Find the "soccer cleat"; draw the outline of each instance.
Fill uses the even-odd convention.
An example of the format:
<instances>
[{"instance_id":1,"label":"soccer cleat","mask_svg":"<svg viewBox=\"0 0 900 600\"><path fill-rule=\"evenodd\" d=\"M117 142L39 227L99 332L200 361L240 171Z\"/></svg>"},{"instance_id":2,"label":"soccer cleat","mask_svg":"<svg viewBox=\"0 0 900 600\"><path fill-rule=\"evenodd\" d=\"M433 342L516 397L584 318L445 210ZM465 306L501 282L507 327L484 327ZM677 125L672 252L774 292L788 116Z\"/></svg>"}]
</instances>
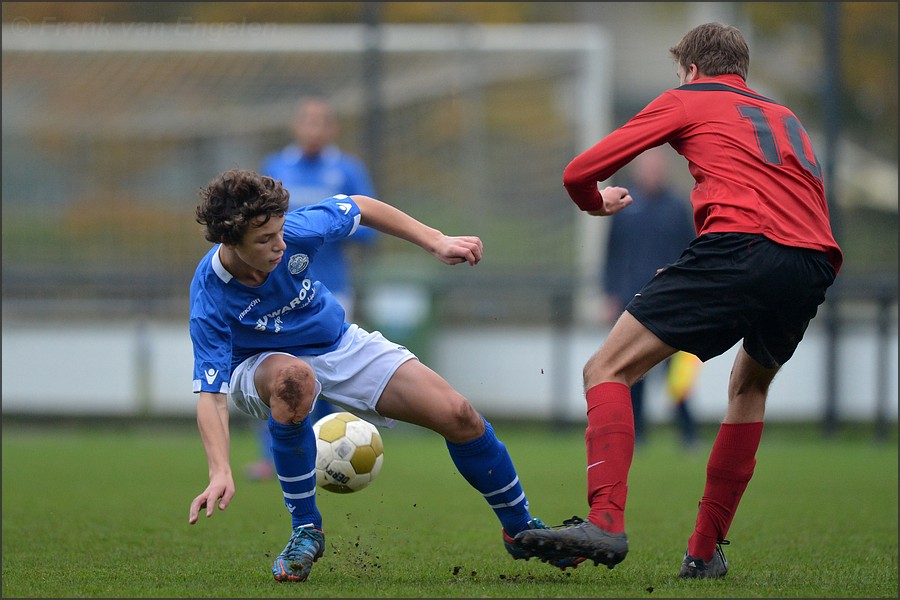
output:
<instances>
[{"instance_id":1,"label":"soccer cleat","mask_svg":"<svg viewBox=\"0 0 900 600\"><path fill-rule=\"evenodd\" d=\"M302 582L308 578L313 564L323 553L325 545L324 533L310 526L298 526L293 529L292 534L285 548L275 560L272 569L275 580L279 581Z\"/></svg>"},{"instance_id":2,"label":"soccer cleat","mask_svg":"<svg viewBox=\"0 0 900 600\"><path fill-rule=\"evenodd\" d=\"M685 578L720 578L725 576L728 570L728 564L721 547L730 543L727 539L717 543L713 556L708 563L701 559L690 556L686 550L678 577Z\"/></svg>"},{"instance_id":3,"label":"soccer cleat","mask_svg":"<svg viewBox=\"0 0 900 600\"><path fill-rule=\"evenodd\" d=\"M563 527L548 529L531 529L522 531L515 536L514 540L517 547L524 550L529 557L534 556L545 562L550 562L571 557L581 557L587 560L592 560L596 566L602 563L611 569L616 565L623 561L628 551L628 541L625 533L613 534L603 530L590 522L577 517L565 521Z\"/></svg>"},{"instance_id":4,"label":"soccer cleat","mask_svg":"<svg viewBox=\"0 0 900 600\"><path fill-rule=\"evenodd\" d=\"M516 560L522 559L529 560L533 555L523 548L517 545L515 539L507 534L506 530L502 530L504 545L509 554ZM562 570L570 567L574 569L586 559L579 557L570 557L569 556L546 561L544 561ZM526 530L546 530L550 528L543 523L539 518L532 518L526 525Z\"/></svg>"}]
</instances>

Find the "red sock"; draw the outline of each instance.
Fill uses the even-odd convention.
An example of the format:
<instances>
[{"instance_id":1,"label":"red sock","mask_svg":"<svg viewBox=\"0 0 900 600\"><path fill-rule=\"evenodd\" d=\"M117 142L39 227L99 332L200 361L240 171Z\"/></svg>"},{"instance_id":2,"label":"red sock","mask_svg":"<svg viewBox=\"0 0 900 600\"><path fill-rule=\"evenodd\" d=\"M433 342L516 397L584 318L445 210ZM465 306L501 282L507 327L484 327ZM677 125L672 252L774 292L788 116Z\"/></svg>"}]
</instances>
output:
<instances>
[{"instance_id":1,"label":"red sock","mask_svg":"<svg viewBox=\"0 0 900 600\"><path fill-rule=\"evenodd\" d=\"M588 520L609 533L620 533L624 531L624 515L627 493L627 478L633 457L635 441L634 422L630 389L622 383L605 382L591 388L586 392L588 424L586 432L588 501L590 506Z\"/></svg>"},{"instance_id":2,"label":"red sock","mask_svg":"<svg viewBox=\"0 0 900 600\"><path fill-rule=\"evenodd\" d=\"M763 426L762 422L736 424L722 424L710 454L707 466L707 478L694 531L688 542L688 555L707 561L711 560L717 543L725 539L742 496L753 474L756 462L755 457L760 442Z\"/></svg>"}]
</instances>

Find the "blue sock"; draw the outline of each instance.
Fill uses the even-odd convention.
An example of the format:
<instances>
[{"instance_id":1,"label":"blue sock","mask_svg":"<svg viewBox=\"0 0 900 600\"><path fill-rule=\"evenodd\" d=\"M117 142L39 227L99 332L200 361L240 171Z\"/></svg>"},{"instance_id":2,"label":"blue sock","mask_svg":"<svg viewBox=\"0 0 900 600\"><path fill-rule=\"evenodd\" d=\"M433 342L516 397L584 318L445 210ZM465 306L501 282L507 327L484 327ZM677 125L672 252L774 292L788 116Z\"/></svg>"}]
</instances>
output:
<instances>
[{"instance_id":1,"label":"blue sock","mask_svg":"<svg viewBox=\"0 0 900 600\"><path fill-rule=\"evenodd\" d=\"M297 424L281 424L269 416L268 424L272 435L272 448L274 462L279 481L283 491L286 506L291 514L293 527L311 524L317 529L322 530L322 517L316 506L316 478L315 474L316 444L312 426L309 417Z\"/></svg>"},{"instance_id":2,"label":"blue sock","mask_svg":"<svg viewBox=\"0 0 900 600\"><path fill-rule=\"evenodd\" d=\"M495 436L493 428L484 417L485 433L479 438L462 444L446 443L451 457L460 474L477 490L482 493L500 521L507 534L512 536L526 528L528 522L531 518L528 508L528 502L509 454L504 444Z\"/></svg>"}]
</instances>

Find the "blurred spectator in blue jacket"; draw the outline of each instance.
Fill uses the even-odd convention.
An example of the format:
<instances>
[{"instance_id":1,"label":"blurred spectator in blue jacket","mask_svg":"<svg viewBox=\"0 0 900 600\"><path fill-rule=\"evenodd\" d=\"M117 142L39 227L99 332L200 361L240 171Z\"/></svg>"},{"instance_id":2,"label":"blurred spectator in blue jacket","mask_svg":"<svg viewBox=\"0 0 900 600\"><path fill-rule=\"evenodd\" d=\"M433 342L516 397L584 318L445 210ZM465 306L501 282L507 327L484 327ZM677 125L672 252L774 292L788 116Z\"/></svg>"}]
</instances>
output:
<instances>
[{"instance_id":1,"label":"blurred spectator in blue jacket","mask_svg":"<svg viewBox=\"0 0 900 600\"><path fill-rule=\"evenodd\" d=\"M316 95L302 97L296 106L291 125L292 143L263 159L260 172L281 181L290 194L290 210L304 205L313 204L337 194L376 196L370 175L363 162L357 157L342 150L336 143L339 130L339 123L332 104L327 98ZM379 232L361 225L350 238L342 242L323 246L316 257L314 277L323 283L337 298L345 309L347 321L354 322L355 294L351 246L374 245ZM271 438L266 421L261 423L259 431L260 459L247 467L247 477L256 480L270 479L275 475L271 452ZM313 422L334 411L336 407L319 397L311 414Z\"/></svg>"}]
</instances>

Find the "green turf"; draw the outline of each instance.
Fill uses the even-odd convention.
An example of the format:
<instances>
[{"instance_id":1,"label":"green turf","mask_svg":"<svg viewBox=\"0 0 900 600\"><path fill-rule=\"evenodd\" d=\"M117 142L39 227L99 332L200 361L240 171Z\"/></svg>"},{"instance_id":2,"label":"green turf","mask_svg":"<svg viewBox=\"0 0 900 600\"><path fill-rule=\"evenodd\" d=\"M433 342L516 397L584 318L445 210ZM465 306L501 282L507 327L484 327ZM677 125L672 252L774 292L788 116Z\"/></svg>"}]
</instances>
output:
<instances>
[{"instance_id":1,"label":"green turf","mask_svg":"<svg viewBox=\"0 0 900 600\"><path fill-rule=\"evenodd\" d=\"M895 425L887 442L876 443L864 433L823 439L814 429L767 425L755 473L728 537L729 574L724 580L680 580L676 574L694 521L713 429L706 430L702 447L691 454L681 449L670 432L661 430L648 445L637 450L631 474L627 525L631 553L616 569L588 566L562 572L538 561L512 561L502 548L499 525L483 500L458 476L438 435L406 426L384 431L385 463L379 478L361 493L342 495L319 491L319 503L326 520L327 550L305 584L278 584L270 577L271 562L287 541L290 524L276 482L247 482L240 467L256 456L251 430L236 422L231 451L238 490L230 509L188 526L189 503L207 484L207 469L199 437L193 426L36 428L4 421L2 447L2 597L594 597L805 597L898 597L898 450ZM496 430L511 451L535 514L550 524L586 511L583 428L555 431L548 426L518 427L495 421Z\"/></svg>"}]
</instances>

